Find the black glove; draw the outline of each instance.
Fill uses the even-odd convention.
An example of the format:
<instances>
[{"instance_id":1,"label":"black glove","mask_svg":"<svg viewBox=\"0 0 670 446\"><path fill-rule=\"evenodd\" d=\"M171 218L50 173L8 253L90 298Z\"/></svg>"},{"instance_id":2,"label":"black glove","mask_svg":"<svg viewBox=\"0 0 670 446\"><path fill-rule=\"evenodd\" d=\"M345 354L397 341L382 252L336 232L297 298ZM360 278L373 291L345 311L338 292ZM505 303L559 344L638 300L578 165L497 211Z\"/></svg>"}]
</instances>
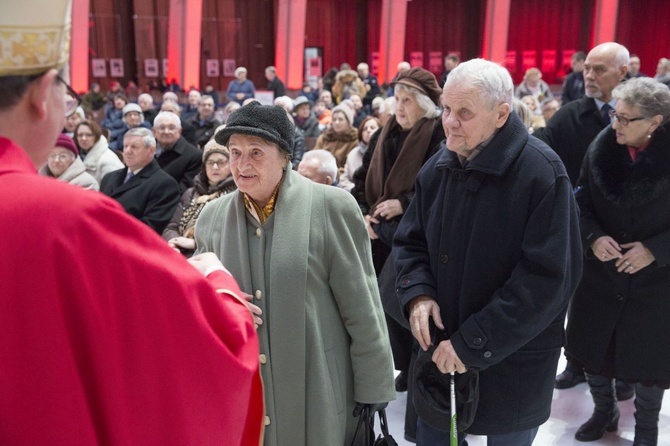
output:
<instances>
[{"instance_id":1,"label":"black glove","mask_svg":"<svg viewBox=\"0 0 670 446\"><path fill-rule=\"evenodd\" d=\"M356 402L356 404L353 413L353 417L359 417L362 412L364 408L368 408L371 414L384 409L388 406L388 402L376 403L368 404Z\"/></svg>"}]
</instances>

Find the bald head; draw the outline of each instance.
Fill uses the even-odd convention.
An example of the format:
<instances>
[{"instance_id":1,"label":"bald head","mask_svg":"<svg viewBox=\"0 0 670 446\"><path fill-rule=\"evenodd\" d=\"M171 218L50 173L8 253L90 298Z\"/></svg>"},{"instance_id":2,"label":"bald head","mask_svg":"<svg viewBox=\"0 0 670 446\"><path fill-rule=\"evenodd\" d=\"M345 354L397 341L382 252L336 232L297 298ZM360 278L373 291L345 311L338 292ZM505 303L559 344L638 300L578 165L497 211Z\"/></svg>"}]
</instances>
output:
<instances>
[{"instance_id":1,"label":"bald head","mask_svg":"<svg viewBox=\"0 0 670 446\"><path fill-rule=\"evenodd\" d=\"M594 47L588 54L585 61L584 68L585 91L586 96L600 100L604 102L609 102L612 97L612 91L625 77L628 69L629 57L629 52L624 46L614 42L607 42Z\"/></svg>"}]
</instances>

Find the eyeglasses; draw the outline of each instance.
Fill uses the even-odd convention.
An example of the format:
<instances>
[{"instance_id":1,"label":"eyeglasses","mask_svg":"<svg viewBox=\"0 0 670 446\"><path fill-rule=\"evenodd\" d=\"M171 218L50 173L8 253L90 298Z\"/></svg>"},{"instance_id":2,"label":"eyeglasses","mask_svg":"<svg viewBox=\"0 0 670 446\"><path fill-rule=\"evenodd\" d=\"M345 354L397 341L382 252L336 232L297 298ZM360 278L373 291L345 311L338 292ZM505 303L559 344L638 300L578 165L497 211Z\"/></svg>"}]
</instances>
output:
<instances>
[{"instance_id":1,"label":"eyeglasses","mask_svg":"<svg viewBox=\"0 0 670 446\"><path fill-rule=\"evenodd\" d=\"M205 163L207 167L211 168L215 166L213 165L217 165L218 167L222 167L228 164L228 160L214 161L210 160Z\"/></svg>"},{"instance_id":2,"label":"eyeglasses","mask_svg":"<svg viewBox=\"0 0 670 446\"><path fill-rule=\"evenodd\" d=\"M73 155L67 154L49 154L48 159L52 161L56 161L65 162L73 158Z\"/></svg>"},{"instance_id":3,"label":"eyeglasses","mask_svg":"<svg viewBox=\"0 0 670 446\"><path fill-rule=\"evenodd\" d=\"M647 119L644 117L629 118L618 115L613 109L609 113L610 118L615 119L617 119L621 126L626 126L631 122Z\"/></svg>"},{"instance_id":4,"label":"eyeglasses","mask_svg":"<svg viewBox=\"0 0 670 446\"><path fill-rule=\"evenodd\" d=\"M80 96L74 91L70 85L66 82L58 74L57 79L64 84L66 88L68 93L71 97L70 99L66 99L65 104L65 115L68 116L75 111L77 107L81 105L82 100Z\"/></svg>"}]
</instances>

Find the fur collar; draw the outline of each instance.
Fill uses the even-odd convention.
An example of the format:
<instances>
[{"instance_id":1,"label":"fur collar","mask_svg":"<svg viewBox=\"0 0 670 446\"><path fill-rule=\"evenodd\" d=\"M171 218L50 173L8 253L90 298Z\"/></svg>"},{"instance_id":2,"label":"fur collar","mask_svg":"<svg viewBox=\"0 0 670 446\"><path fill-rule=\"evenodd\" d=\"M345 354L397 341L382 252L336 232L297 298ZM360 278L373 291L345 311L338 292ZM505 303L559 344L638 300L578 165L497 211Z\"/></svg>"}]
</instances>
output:
<instances>
[{"instance_id":1,"label":"fur collar","mask_svg":"<svg viewBox=\"0 0 670 446\"><path fill-rule=\"evenodd\" d=\"M668 191L670 187L670 124L667 123L656 131L648 147L639 154L635 164L631 160L627 147L616 143L615 131L609 126L598 135L590 147L588 153L593 181L606 199L615 205L629 207L646 205Z\"/></svg>"}]
</instances>

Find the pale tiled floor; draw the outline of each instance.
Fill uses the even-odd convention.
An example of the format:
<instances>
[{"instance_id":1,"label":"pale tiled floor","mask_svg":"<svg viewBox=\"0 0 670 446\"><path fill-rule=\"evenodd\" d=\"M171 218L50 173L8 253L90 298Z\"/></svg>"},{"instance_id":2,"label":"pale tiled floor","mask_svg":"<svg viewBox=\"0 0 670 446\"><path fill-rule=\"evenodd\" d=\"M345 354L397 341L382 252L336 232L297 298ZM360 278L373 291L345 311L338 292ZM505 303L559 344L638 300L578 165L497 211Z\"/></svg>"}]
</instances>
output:
<instances>
[{"instance_id":1,"label":"pale tiled floor","mask_svg":"<svg viewBox=\"0 0 670 446\"><path fill-rule=\"evenodd\" d=\"M557 445L564 446L584 446L588 445L601 446L631 446L634 436L633 399L619 403L621 418L618 431L613 433L606 433L602 439L588 444L574 440L574 434L578 427L589 418L593 410L593 403L586 384L581 384L571 389L554 391L551 417L540 429L533 446ZM389 404L387 415L391 434L396 440L400 446L408 446L413 444L404 440L404 415L407 393L397 393L397 399ZM670 392L666 392L659 422L659 446L670 446ZM468 446L485 446L487 438L483 437L468 436ZM561 372L564 368L565 364L563 358L558 366Z\"/></svg>"}]
</instances>

